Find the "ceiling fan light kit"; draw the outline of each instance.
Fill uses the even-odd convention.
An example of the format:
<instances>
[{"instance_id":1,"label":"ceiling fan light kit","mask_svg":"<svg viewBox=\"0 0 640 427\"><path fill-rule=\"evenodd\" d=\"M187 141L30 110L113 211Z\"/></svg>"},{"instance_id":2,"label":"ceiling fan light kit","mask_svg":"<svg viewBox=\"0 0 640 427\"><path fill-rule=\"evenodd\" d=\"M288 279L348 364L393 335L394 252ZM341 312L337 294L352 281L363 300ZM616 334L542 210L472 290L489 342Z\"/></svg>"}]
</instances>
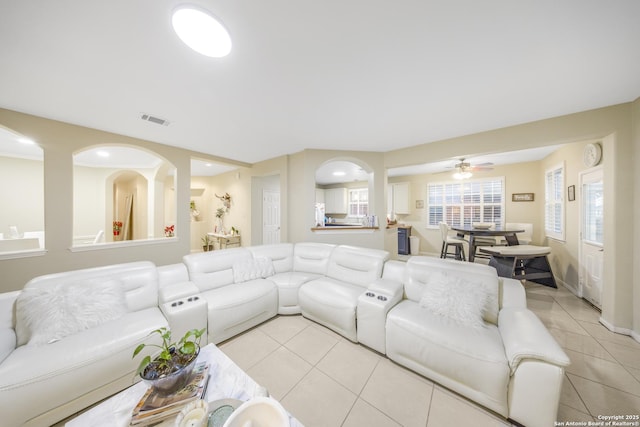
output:
<instances>
[{"instance_id":1,"label":"ceiling fan light kit","mask_svg":"<svg viewBox=\"0 0 640 427\"><path fill-rule=\"evenodd\" d=\"M473 166L470 163L466 162L464 158L461 158L459 162L455 166L454 164L455 171L453 174L453 178L457 180L462 180L471 178L473 175L471 171L486 171L494 169L488 166L493 166L493 163L486 163L480 164Z\"/></svg>"},{"instance_id":2,"label":"ceiling fan light kit","mask_svg":"<svg viewBox=\"0 0 640 427\"><path fill-rule=\"evenodd\" d=\"M462 180L471 178L473 175L471 172L463 170L459 170L461 171L458 171L453 174L453 178L458 180Z\"/></svg>"}]
</instances>

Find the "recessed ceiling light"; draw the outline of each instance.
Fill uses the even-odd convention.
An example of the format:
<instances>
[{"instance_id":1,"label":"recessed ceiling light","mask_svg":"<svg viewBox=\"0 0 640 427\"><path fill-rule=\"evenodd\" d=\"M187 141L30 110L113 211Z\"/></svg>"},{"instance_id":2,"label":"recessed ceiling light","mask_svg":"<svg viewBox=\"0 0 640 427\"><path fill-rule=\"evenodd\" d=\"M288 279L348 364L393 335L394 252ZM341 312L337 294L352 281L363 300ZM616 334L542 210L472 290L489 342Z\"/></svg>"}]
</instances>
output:
<instances>
[{"instance_id":1,"label":"recessed ceiling light","mask_svg":"<svg viewBox=\"0 0 640 427\"><path fill-rule=\"evenodd\" d=\"M345 176L346 174L345 172L341 171L335 171L334 173L333 171L333 176Z\"/></svg>"},{"instance_id":2,"label":"recessed ceiling light","mask_svg":"<svg viewBox=\"0 0 640 427\"><path fill-rule=\"evenodd\" d=\"M96 152L97 155L101 157L105 158L110 156L109 152L102 150L100 150Z\"/></svg>"},{"instance_id":3,"label":"recessed ceiling light","mask_svg":"<svg viewBox=\"0 0 640 427\"><path fill-rule=\"evenodd\" d=\"M188 46L200 54L211 57L223 57L229 54L231 50L231 40L229 34L222 24L208 12L194 6L182 6L173 11L172 24L174 29L179 38Z\"/></svg>"},{"instance_id":4,"label":"recessed ceiling light","mask_svg":"<svg viewBox=\"0 0 640 427\"><path fill-rule=\"evenodd\" d=\"M21 144L31 145L35 145L35 142L32 140L28 138L23 137L19 137L21 138L18 138L18 142L23 143Z\"/></svg>"}]
</instances>

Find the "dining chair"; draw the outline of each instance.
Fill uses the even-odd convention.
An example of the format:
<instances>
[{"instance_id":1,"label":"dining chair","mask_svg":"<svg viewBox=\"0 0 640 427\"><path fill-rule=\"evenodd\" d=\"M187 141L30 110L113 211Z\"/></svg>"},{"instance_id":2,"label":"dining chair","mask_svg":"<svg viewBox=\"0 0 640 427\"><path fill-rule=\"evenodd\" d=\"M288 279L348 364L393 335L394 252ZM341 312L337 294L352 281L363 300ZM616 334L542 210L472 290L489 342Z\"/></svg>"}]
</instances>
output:
<instances>
[{"instance_id":1,"label":"dining chair","mask_svg":"<svg viewBox=\"0 0 640 427\"><path fill-rule=\"evenodd\" d=\"M452 254L456 260L466 261L464 250L463 243L467 241L462 238L452 236L449 234L450 228L448 224L444 222L439 222L439 226L441 234L442 240L442 244L440 258L447 258ZM453 253L449 253L449 247L453 247L456 251Z\"/></svg>"},{"instance_id":2,"label":"dining chair","mask_svg":"<svg viewBox=\"0 0 640 427\"><path fill-rule=\"evenodd\" d=\"M489 258L489 256L484 253L480 251L481 247L492 247L500 244L496 237L488 236L474 236L474 258ZM495 228L495 223L489 228L491 229Z\"/></svg>"}]
</instances>

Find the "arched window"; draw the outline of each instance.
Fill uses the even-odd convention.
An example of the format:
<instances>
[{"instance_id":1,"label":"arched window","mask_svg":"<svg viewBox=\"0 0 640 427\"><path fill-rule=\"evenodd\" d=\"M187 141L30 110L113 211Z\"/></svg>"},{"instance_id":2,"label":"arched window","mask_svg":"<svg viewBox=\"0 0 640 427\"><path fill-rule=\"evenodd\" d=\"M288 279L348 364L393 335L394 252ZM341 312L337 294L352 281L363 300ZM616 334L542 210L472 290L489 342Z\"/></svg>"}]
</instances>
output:
<instances>
[{"instance_id":1,"label":"arched window","mask_svg":"<svg viewBox=\"0 0 640 427\"><path fill-rule=\"evenodd\" d=\"M44 220L44 177L43 150L36 143L13 131L0 125L0 181L4 183L0 188L0 197L2 201L0 211L0 258L36 255L44 253L45 243Z\"/></svg>"},{"instance_id":2,"label":"arched window","mask_svg":"<svg viewBox=\"0 0 640 427\"><path fill-rule=\"evenodd\" d=\"M175 183L176 169L171 163L152 152L129 146L115 146L103 145L89 148L74 154L74 205L73 246L82 246L116 242L134 241L174 237L177 232L175 227L176 211Z\"/></svg>"}]
</instances>

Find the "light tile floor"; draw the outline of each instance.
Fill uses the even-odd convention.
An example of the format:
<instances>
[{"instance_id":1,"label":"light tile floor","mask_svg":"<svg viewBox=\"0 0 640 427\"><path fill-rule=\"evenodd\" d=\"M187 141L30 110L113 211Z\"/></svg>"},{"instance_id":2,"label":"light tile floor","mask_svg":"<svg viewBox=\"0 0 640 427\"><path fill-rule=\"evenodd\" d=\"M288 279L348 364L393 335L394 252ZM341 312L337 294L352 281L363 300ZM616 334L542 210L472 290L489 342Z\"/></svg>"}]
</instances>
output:
<instances>
[{"instance_id":1,"label":"light tile floor","mask_svg":"<svg viewBox=\"0 0 640 427\"><path fill-rule=\"evenodd\" d=\"M363 346L353 343L328 329L298 315L277 317L220 345L221 349L260 384L264 386L295 416L308 427L338 426L349 427L403 426L437 427L442 426L510 426L506 420L428 380L392 362L383 356ZM572 364L567 368L558 416L559 421L597 421L597 415L635 415L640 413L640 344L629 337L612 333L598 323L600 312L565 289L554 289L526 283L528 307L536 313L571 358Z\"/></svg>"}]
</instances>

